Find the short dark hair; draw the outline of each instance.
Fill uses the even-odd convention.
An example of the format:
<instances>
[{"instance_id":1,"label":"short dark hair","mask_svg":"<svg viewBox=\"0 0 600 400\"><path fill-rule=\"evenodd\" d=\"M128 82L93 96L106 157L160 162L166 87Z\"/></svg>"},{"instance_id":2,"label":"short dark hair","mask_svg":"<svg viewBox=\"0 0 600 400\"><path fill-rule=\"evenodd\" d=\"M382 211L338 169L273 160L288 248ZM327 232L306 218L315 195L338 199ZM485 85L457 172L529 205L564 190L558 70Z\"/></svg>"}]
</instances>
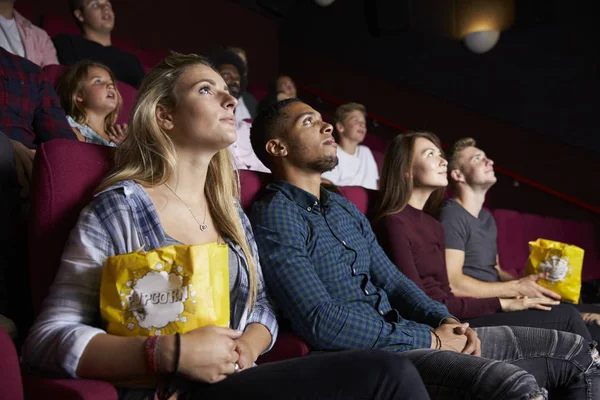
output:
<instances>
[{"instance_id":1,"label":"short dark hair","mask_svg":"<svg viewBox=\"0 0 600 400\"><path fill-rule=\"evenodd\" d=\"M69 0L68 2L70 10L71 16L74 18L77 25L81 30L82 28L82 23L75 17L74 12L77 10L81 10L84 6L84 4L85 0Z\"/></svg>"},{"instance_id":2,"label":"short dark hair","mask_svg":"<svg viewBox=\"0 0 600 400\"><path fill-rule=\"evenodd\" d=\"M250 140L254 152L260 161L269 168L272 169L272 162L270 157L265 148L267 142L277 136L279 132L278 125L284 113L283 110L290 104L303 101L296 98L292 98L276 102L268 106L261 111L253 121L250 133Z\"/></svg>"}]
</instances>

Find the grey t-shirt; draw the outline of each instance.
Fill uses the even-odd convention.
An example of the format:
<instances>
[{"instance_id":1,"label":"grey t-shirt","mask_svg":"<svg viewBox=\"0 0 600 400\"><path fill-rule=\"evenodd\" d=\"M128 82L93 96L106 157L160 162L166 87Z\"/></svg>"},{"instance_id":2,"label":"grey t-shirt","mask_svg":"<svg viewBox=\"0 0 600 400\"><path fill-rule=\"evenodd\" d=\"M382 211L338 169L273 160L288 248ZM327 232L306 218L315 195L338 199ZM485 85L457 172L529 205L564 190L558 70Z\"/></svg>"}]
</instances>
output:
<instances>
[{"instance_id":1,"label":"grey t-shirt","mask_svg":"<svg viewBox=\"0 0 600 400\"><path fill-rule=\"evenodd\" d=\"M497 252L497 228L493 216L483 208L477 218L472 215L453 199L446 201L441 209L440 220L444 228L446 248L460 250L465 252L465 259L463 267L463 273L481 281L495 282L499 280L498 272L495 268Z\"/></svg>"}]
</instances>

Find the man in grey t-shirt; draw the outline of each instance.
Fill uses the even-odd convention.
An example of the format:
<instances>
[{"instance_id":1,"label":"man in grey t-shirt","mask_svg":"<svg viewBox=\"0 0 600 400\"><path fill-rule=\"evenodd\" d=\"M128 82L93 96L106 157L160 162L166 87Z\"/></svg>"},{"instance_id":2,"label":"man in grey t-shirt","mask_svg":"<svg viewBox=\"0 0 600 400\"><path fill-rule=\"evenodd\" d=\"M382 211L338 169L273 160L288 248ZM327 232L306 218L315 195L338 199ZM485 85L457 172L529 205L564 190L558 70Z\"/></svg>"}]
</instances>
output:
<instances>
[{"instance_id":1,"label":"man in grey t-shirt","mask_svg":"<svg viewBox=\"0 0 600 400\"><path fill-rule=\"evenodd\" d=\"M463 273L481 281L492 282L501 281L497 267L497 230L494 218L487 210L482 209L477 217L473 216L455 199L449 199L443 206L440 219L444 227L446 248L464 252Z\"/></svg>"},{"instance_id":2,"label":"man in grey t-shirt","mask_svg":"<svg viewBox=\"0 0 600 400\"><path fill-rule=\"evenodd\" d=\"M493 217L490 213L482 209L487 191L495 184L496 180L492 160L488 158L483 151L476 147L475 140L466 137L454 144L448 166L450 184L455 195L442 209L440 219L444 227L446 246L446 262L450 286L456 296L482 298L496 297L505 298L523 296L534 298L544 297L559 300L559 295L537 284L537 280L542 278L544 274L532 275L517 280L501 268L498 261L496 244L497 230Z\"/></svg>"}]
</instances>

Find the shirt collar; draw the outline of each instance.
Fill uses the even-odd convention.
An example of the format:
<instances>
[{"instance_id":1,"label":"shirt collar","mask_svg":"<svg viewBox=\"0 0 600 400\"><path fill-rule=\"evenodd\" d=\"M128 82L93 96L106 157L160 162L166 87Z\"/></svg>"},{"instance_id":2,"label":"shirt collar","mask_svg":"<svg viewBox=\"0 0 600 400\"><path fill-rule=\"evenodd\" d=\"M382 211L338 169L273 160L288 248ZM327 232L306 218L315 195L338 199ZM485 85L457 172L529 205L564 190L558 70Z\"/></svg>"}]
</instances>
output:
<instances>
[{"instance_id":1,"label":"shirt collar","mask_svg":"<svg viewBox=\"0 0 600 400\"><path fill-rule=\"evenodd\" d=\"M267 185L267 189L275 191L279 191L300 207L310 212L313 210L318 211L327 207L330 200L331 199L330 192L321 187L320 192L320 200L312 194L284 180L277 180Z\"/></svg>"}]
</instances>

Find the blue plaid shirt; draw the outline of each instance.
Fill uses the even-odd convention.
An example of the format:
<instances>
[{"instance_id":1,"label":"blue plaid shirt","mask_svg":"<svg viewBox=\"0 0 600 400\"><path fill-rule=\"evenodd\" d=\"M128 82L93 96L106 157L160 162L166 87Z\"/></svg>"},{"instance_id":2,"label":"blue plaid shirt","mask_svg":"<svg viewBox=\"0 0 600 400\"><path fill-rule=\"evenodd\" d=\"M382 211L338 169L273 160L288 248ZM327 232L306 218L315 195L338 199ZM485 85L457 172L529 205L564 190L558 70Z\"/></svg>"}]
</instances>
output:
<instances>
[{"instance_id":1,"label":"blue plaid shirt","mask_svg":"<svg viewBox=\"0 0 600 400\"><path fill-rule=\"evenodd\" d=\"M431 327L438 327L444 318L454 318L444 305L431 299L391 263L377 242L367 219L351 202L336 194L321 189L321 201L311 194L286 182L279 181L267 185L264 199L255 204L250 217L258 247L266 283L274 300L295 331L318 350L337 350L357 348L371 348L399 351L431 347Z\"/></svg>"}]
</instances>

